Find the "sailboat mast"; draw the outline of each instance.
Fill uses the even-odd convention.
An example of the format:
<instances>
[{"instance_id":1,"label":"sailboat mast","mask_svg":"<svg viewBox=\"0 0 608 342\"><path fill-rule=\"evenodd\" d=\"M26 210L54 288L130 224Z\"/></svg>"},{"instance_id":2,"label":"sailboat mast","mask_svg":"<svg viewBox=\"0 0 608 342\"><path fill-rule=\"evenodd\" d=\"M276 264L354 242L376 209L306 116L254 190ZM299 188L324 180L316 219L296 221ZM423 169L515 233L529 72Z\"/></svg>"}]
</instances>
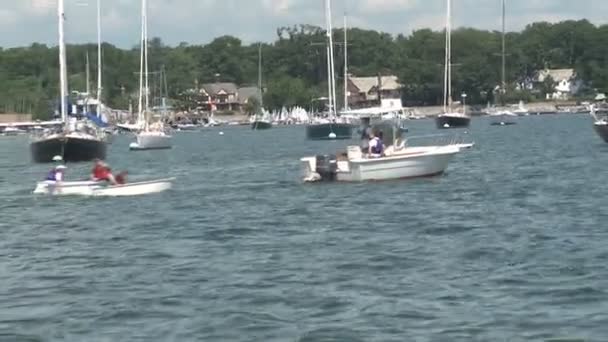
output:
<instances>
[{"instance_id":1,"label":"sailboat mast","mask_svg":"<svg viewBox=\"0 0 608 342\"><path fill-rule=\"evenodd\" d=\"M330 50L329 35L327 35L326 49L327 63L327 73L328 95L328 111L331 116L332 110L332 102L333 104L332 95L331 72L331 66ZM328 14L327 9L329 0L325 0L325 5L326 5L325 9L326 31L329 30L329 25Z\"/></svg>"},{"instance_id":2,"label":"sailboat mast","mask_svg":"<svg viewBox=\"0 0 608 342\"><path fill-rule=\"evenodd\" d=\"M64 0L58 0L58 22L59 44L60 89L61 105L61 118L67 128L67 76L66 53L65 48L64 25L65 19Z\"/></svg>"},{"instance_id":3,"label":"sailboat mast","mask_svg":"<svg viewBox=\"0 0 608 342\"><path fill-rule=\"evenodd\" d=\"M260 108L263 109L263 100L262 79L262 45L260 42L258 52L258 85L260 104Z\"/></svg>"},{"instance_id":4,"label":"sailboat mast","mask_svg":"<svg viewBox=\"0 0 608 342\"><path fill-rule=\"evenodd\" d=\"M451 48L451 32L452 28L451 25L452 5L451 0L447 0L447 33L447 78L448 76L447 85L447 94L448 108L449 112L452 112L452 71Z\"/></svg>"},{"instance_id":5,"label":"sailboat mast","mask_svg":"<svg viewBox=\"0 0 608 342\"><path fill-rule=\"evenodd\" d=\"M501 82L502 94L504 95L506 92L506 43L505 39L506 31L506 0L502 0L502 63Z\"/></svg>"},{"instance_id":6,"label":"sailboat mast","mask_svg":"<svg viewBox=\"0 0 608 342\"><path fill-rule=\"evenodd\" d=\"M145 102L146 124L146 130L148 129L149 123L149 97L150 93L149 88L149 80L148 57L148 32L147 9L147 0L143 0L144 5L143 10L144 20L143 18L144 26L144 62L145 68L144 72L145 76Z\"/></svg>"},{"instance_id":7,"label":"sailboat mast","mask_svg":"<svg viewBox=\"0 0 608 342\"><path fill-rule=\"evenodd\" d=\"M332 109L331 109L333 101L332 98L332 90L331 79L330 54L329 43L326 48L327 62L327 74L328 94L328 110L330 115L331 115Z\"/></svg>"},{"instance_id":8,"label":"sailboat mast","mask_svg":"<svg viewBox=\"0 0 608 342\"><path fill-rule=\"evenodd\" d=\"M330 115L336 115L336 95L335 78L334 57L333 36L333 32L331 12L331 0L326 0L327 31L328 42L329 56L329 66L330 72L329 76L330 88L330 100L331 104Z\"/></svg>"},{"instance_id":9,"label":"sailboat mast","mask_svg":"<svg viewBox=\"0 0 608 342\"><path fill-rule=\"evenodd\" d=\"M96 109L97 116L101 117L101 107L102 85L102 60L101 37L101 0L97 0L97 41L98 45L97 58L97 111Z\"/></svg>"},{"instance_id":10,"label":"sailboat mast","mask_svg":"<svg viewBox=\"0 0 608 342\"><path fill-rule=\"evenodd\" d=\"M138 111L138 124L140 125L144 122L143 111L143 107L144 73L144 48L145 34L144 30L145 12L145 0L142 0L141 27L140 50L140 61L139 84Z\"/></svg>"},{"instance_id":11,"label":"sailboat mast","mask_svg":"<svg viewBox=\"0 0 608 342\"><path fill-rule=\"evenodd\" d=\"M86 85L87 101L88 103L88 97L90 93L90 70L89 55L88 50L85 55L86 65Z\"/></svg>"},{"instance_id":12,"label":"sailboat mast","mask_svg":"<svg viewBox=\"0 0 608 342\"><path fill-rule=\"evenodd\" d=\"M348 39L347 32L347 16L345 12L344 19L344 111L348 110L348 48L347 37Z\"/></svg>"}]
</instances>

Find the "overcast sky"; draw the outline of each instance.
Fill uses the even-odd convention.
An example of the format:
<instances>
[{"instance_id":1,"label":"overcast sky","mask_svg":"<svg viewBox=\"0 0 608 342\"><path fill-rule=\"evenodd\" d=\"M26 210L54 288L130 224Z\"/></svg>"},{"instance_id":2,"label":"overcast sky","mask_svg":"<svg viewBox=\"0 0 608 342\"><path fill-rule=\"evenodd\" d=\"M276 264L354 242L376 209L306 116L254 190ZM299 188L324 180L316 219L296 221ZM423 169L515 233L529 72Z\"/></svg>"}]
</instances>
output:
<instances>
[{"instance_id":1,"label":"overcast sky","mask_svg":"<svg viewBox=\"0 0 608 342\"><path fill-rule=\"evenodd\" d=\"M193 44L207 43L215 37L228 34L238 37L247 42L275 40L277 27L300 24L324 25L323 12L323 0L149 0L149 37L161 37L164 42L173 45L183 41ZM438 29L443 26L446 0L333 0L334 27L341 27L343 13L348 11L351 25L393 33L409 33L413 30L427 27ZM56 44L56 0L0 0L0 46L7 47L28 45L34 42ZM608 22L608 0L507 0L508 30L521 30L526 24L536 21L555 21L586 18L599 25ZM102 0L103 40L122 47L131 47L137 43L139 35L140 0ZM454 25L488 29L500 29L500 0L454 0ZM96 38L96 0L65 0L67 17L66 38L69 43L93 42Z\"/></svg>"}]
</instances>

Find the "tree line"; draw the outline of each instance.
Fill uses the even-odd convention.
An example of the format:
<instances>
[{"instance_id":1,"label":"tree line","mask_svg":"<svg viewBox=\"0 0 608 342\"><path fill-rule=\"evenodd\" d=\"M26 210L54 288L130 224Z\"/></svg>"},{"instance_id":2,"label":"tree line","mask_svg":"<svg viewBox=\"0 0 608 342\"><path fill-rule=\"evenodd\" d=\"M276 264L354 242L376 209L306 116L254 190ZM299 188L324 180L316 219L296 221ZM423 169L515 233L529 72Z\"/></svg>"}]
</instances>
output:
<instances>
[{"instance_id":1,"label":"tree line","mask_svg":"<svg viewBox=\"0 0 608 342\"><path fill-rule=\"evenodd\" d=\"M508 101L542 99L550 86L534 93L518 88L535 78L537 71L546 68L575 68L578 77L588 86L581 96L587 96L608 90L608 25L597 26L585 20L554 23L541 22L530 24L522 32L511 32L506 35L507 57L506 73ZM353 28L348 30L349 72L357 76L397 75L403 85L403 100L407 105L435 105L442 101L445 35L443 31L418 30L408 35L393 35L377 31ZM296 105L307 107L313 98L325 96L327 73L324 29L309 24L278 28L274 42L262 43L264 99L265 106L271 108ZM257 85L259 43L245 44L236 37L222 36L205 45L191 45L185 42L175 46L167 46L159 37L149 41L150 71L165 68L170 98L179 99L182 92L203 83L217 82L233 82L239 85ZM0 112L33 112L39 117L46 117L50 112L50 105L58 98L58 48L36 43L27 47L0 49ZM496 101L496 89L501 79L501 32L463 28L452 32L453 94L468 93L467 103L482 104ZM105 42L103 48L103 100L113 108L126 108L138 90L139 46L124 50ZM70 89L83 91L86 87L86 53L90 55L92 90L96 73L96 44L68 45L67 51ZM343 81L343 45L336 44L335 66L338 85ZM342 41L344 33L340 28L333 32L336 43Z\"/></svg>"}]
</instances>

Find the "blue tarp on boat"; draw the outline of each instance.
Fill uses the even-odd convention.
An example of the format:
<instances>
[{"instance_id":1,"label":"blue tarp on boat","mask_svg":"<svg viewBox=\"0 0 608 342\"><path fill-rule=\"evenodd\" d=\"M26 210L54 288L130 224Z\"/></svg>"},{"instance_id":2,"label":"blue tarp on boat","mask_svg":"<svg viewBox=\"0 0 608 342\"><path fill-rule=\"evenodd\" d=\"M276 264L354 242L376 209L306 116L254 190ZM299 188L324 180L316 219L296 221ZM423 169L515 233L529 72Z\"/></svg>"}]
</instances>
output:
<instances>
[{"instance_id":1,"label":"blue tarp on boat","mask_svg":"<svg viewBox=\"0 0 608 342\"><path fill-rule=\"evenodd\" d=\"M86 116L86 118L94 123L99 127L106 127L109 125L100 117L99 117L94 113L87 113Z\"/></svg>"}]
</instances>

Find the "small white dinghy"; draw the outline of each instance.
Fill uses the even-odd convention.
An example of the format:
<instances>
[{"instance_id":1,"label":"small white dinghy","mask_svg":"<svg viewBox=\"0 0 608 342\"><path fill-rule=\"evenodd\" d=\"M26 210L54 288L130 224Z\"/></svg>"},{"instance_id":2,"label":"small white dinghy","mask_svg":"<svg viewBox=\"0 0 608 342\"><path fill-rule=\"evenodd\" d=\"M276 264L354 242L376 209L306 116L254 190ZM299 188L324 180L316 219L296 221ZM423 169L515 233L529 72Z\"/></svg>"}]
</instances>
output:
<instances>
[{"instance_id":1,"label":"small white dinghy","mask_svg":"<svg viewBox=\"0 0 608 342\"><path fill-rule=\"evenodd\" d=\"M72 195L89 196L106 196L110 197L129 196L136 196L163 192L171 188L174 177L165 179L137 182L129 183L118 185L110 185L103 182L84 181L66 182L44 181L38 183L33 193L38 194L62 196Z\"/></svg>"}]
</instances>

